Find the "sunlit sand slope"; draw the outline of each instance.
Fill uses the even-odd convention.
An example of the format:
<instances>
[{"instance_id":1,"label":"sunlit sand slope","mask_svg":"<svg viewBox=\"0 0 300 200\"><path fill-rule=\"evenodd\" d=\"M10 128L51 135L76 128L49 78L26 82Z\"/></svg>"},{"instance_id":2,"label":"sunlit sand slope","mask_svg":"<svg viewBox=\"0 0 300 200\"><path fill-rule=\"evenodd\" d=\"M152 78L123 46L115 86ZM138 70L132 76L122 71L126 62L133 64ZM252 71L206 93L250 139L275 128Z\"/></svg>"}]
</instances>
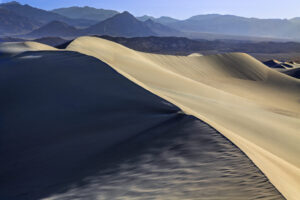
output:
<instances>
[{"instance_id":1,"label":"sunlit sand slope","mask_svg":"<svg viewBox=\"0 0 300 200\"><path fill-rule=\"evenodd\" d=\"M239 53L209 56L183 57L157 55L138 52L107 40L91 37L81 37L72 42L67 49L96 57L108 64L120 73L139 85L178 106L185 112L205 121L214 127L246 153L287 199L300 199L300 137L299 133L300 127L300 81L270 69L248 55Z\"/></svg>"},{"instance_id":2,"label":"sunlit sand slope","mask_svg":"<svg viewBox=\"0 0 300 200\"><path fill-rule=\"evenodd\" d=\"M56 48L43 44L36 42L27 41L25 42L9 42L1 43L0 46L0 57L2 53L3 54L15 54L27 51L31 51L50 50L57 50Z\"/></svg>"},{"instance_id":3,"label":"sunlit sand slope","mask_svg":"<svg viewBox=\"0 0 300 200\"><path fill-rule=\"evenodd\" d=\"M284 199L260 171L240 150L211 127L193 116L183 114L178 107L147 91L118 73L105 63L93 57L70 51L31 51L0 59L0 120L0 199L6 200L63 199L67 200L82 199L181 199L212 199L216 200L241 199Z\"/></svg>"}]
</instances>

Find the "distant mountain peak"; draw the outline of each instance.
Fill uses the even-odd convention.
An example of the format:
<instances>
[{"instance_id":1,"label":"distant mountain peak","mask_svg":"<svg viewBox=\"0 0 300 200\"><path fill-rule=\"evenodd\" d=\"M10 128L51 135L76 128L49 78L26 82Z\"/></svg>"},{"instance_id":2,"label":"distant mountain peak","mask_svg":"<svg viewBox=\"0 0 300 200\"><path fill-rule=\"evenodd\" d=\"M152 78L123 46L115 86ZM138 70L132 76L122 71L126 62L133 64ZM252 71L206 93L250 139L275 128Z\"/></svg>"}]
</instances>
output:
<instances>
[{"instance_id":1,"label":"distant mountain peak","mask_svg":"<svg viewBox=\"0 0 300 200\"><path fill-rule=\"evenodd\" d=\"M7 5L21 5L19 2L15 1L9 1L11 2L2 3L2 5L6 4Z\"/></svg>"},{"instance_id":2,"label":"distant mountain peak","mask_svg":"<svg viewBox=\"0 0 300 200\"><path fill-rule=\"evenodd\" d=\"M145 23L152 24L157 23L155 22L151 19L147 19L145 22Z\"/></svg>"},{"instance_id":3,"label":"distant mountain peak","mask_svg":"<svg viewBox=\"0 0 300 200\"><path fill-rule=\"evenodd\" d=\"M155 35L155 34L145 23L140 21L133 16L132 14L127 11L117 14L110 18L92 26L86 30L86 33L89 34L107 35L116 36L123 36L127 37L138 36L146 36Z\"/></svg>"},{"instance_id":4,"label":"distant mountain peak","mask_svg":"<svg viewBox=\"0 0 300 200\"><path fill-rule=\"evenodd\" d=\"M156 19L154 17L147 15L142 15L144 16L140 16L142 17L150 19Z\"/></svg>"},{"instance_id":5,"label":"distant mountain peak","mask_svg":"<svg viewBox=\"0 0 300 200\"><path fill-rule=\"evenodd\" d=\"M95 8L87 6L82 7L74 6L73 7L61 8L55 9L51 11L53 12L69 18L76 19L82 19L93 20L97 22L103 21L114 16L115 15L119 13L119 12L112 10L108 10L100 8Z\"/></svg>"},{"instance_id":6,"label":"distant mountain peak","mask_svg":"<svg viewBox=\"0 0 300 200\"><path fill-rule=\"evenodd\" d=\"M136 18L141 21L147 21L149 19L153 20L157 19L153 17L148 15L144 15Z\"/></svg>"},{"instance_id":7,"label":"distant mountain peak","mask_svg":"<svg viewBox=\"0 0 300 200\"><path fill-rule=\"evenodd\" d=\"M124 11L124 12L117 14L110 18L104 21L119 21L119 20L124 22L131 21L140 21L136 19L132 14L127 11Z\"/></svg>"},{"instance_id":8,"label":"distant mountain peak","mask_svg":"<svg viewBox=\"0 0 300 200\"><path fill-rule=\"evenodd\" d=\"M130 17L128 16L135 18L132 14L127 11L125 11L115 16L120 16L124 17L125 16Z\"/></svg>"},{"instance_id":9,"label":"distant mountain peak","mask_svg":"<svg viewBox=\"0 0 300 200\"><path fill-rule=\"evenodd\" d=\"M28 36L42 37L57 36L65 37L76 36L79 34L78 29L74 28L76 27L71 26L66 23L60 21L54 20L43 26L38 29L35 30L28 34Z\"/></svg>"}]
</instances>

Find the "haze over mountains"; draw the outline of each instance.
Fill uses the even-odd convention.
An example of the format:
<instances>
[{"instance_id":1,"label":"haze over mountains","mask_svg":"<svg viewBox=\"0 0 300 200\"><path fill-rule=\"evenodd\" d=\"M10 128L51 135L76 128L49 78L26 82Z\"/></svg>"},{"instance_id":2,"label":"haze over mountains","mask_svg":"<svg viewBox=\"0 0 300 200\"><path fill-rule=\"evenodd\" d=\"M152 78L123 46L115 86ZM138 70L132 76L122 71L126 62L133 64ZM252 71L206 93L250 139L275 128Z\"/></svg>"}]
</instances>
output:
<instances>
[{"instance_id":1,"label":"haze over mountains","mask_svg":"<svg viewBox=\"0 0 300 200\"><path fill-rule=\"evenodd\" d=\"M292 40L300 40L300 22L299 18L288 19L265 19L247 18L230 15L221 15L215 14L194 16L185 20L180 20L168 17L155 18L150 16L135 17L127 12L119 13L118 11L110 10L98 9L90 7L78 7L62 8L48 11L32 7L29 5L22 5L17 2L0 3L0 35L16 35L42 37L54 36L69 37L94 34L105 34L113 36L133 37L144 36L179 36L195 38L206 38L205 34L211 34L220 35L221 39L225 35L235 38L236 36L251 37L264 37L272 39L277 38ZM62 29L61 31L51 29ZM56 20L56 23L51 23Z\"/></svg>"},{"instance_id":2,"label":"haze over mountains","mask_svg":"<svg viewBox=\"0 0 300 200\"><path fill-rule=\"evenodd\" d=\"M40 25L38 22L34 21L30 21L29 19L19 15L7 9L0 7L0 35L9 34L22 33L26 32L25 33L32 30Z\"/></svg>"},{"instance_id":3,"label":"haze over mountains","mask_svg":"<svg viewBox=\"0 0 300 200\"><path fill-rule=\"evenodd\" d=\"M124 13L118 14L108 19L98 23L92 26L85 30L84 29L84 33L89 34L111 35L114 36L124 35L125 37L140 36L145 36L156 35L156 33L150 29L147 24L136 19L134 16L127 12L122 12Z\"/></svg>"},{"instance_id":4,"label":"haze over mountains","mask_svg":"<svg viewBox=\"0 0 300 200\"><path fill-rule=\"evenodd\" d=\"M102 21L112 17L117 14L119 13L119 12L112 10L98 9L86 6L84 7L77 7L61 8L52 10L52 12L56 13L69 18L78 19L84 19L98 21Z\"/></svg>"},{"instance_id":5,"label":"haze over mountains","mask_svg":"<svg viewBox=\"0 0 300 200\"><path fill-rule=\"evenodd\" d=\"M71 19L61 15L55 13L32 7L29 5L22 5L17 2L14 1L12 2L0 4L0 8L11 11L12 12L23 17L28 20L32 23L38 23L41 25L43 25L50 22L55 20L67 23L72 26L85 27L95 23L95 21L83 19ZM6 21L4 20L6 19L1 17L1 21ZM18 33L17 31L16 34Z\"/></svg>"},{"instance_id":6,"label":"haze over mountains","mask_svg":"<svg viewBox=\"0 0 300 200\"><path fill-rule=\"evenodd\" d=\"M150 19L150 20L163 24L168 24L173 23L181 21L180 20L169 17L164 16L157 18L145 15L144 16L138 17L136 18L142 21L146 21Z\"/></svg>"},{"instance_id":7,"label":"haze over mountains","mask_svg":"<svg viewBox=\"0 0 300 200\"><path fill-rule=\"evenodd\" d=\"M70 37L74 37L79 35L79 29L78 29L63 22L57 21L53 21L37 29L26 35L26 36L35 37L53 36L59 36Z\"/></svg>"},{"instance_id":8,"label":"haze over mountains","mask_svg":"<svg viewBox=\"0 0 300 200\"><path fill-rule=\"evenodd\" d=\"M127 12L123 12L114 16L110 18L95 24L87 28L79 29L72 26L66 23L59 21L53 21L39 28L34 30L30 33L21 36L34 38L41 37L50 37L48 36L57 37L73 37L85 35L108 35L113 36L136 37L152 36L167 35L165 36L179 34L179 31L177 31L164 25L148 20L144 22L137 20L134 16Z\"/></svg>"}]
</instances>

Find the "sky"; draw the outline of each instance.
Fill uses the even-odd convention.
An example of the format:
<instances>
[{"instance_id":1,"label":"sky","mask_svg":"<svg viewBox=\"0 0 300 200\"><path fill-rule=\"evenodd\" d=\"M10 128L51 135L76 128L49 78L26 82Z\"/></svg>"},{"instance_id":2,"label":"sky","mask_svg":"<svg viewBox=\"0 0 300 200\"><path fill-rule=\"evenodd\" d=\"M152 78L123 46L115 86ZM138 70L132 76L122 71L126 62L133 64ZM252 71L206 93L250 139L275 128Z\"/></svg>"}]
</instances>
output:
<instances>
[{"instance_id":1,"label":"sky","mask_svg":"<svg viewBox=\"0 0 300 200\"><path fill-rule=\"evenodd\" d=\"M300 17L300 0L19 0L17 1L23 4L28 4L32 6L48 10L61 7L80 6L89 6L99 8L110 9L120 11L128 11L136 16L148 15L156 17L164 16L168 16L180 19L185 19L195 15L204 14L229 14L247 17L266 18L287 18ZM0 2L7 2L7 0L0 0Z\"/></svg>"}]
</instances>

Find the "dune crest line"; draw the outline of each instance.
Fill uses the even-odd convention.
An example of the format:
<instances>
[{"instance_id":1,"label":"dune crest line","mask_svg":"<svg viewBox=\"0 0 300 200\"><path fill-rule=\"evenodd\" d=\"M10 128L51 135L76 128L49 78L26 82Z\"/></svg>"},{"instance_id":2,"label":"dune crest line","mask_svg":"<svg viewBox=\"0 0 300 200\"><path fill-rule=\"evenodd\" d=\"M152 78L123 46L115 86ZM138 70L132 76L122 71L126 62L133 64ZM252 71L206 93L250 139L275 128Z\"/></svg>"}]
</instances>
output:
<instances>
[{"instance_id":1,"label":"dune crest line","mask_svg":"<svg viewBox=\"0 0 300 200\"><path fill-rule=\"evenodd\" d=\"M241 53L234 53L206 56L173 56L152 54L139 52L110 41L94 37L80 37L73 41L64 51L73 51L97 58L133 82L154 94L176 105L184 112L194 116L207 123L221 133L243 151L260 169L277 189L288 199L300 199L300 137L299 133L300 127L300 81L269 68L249 55ZM20 51L36 51L45 50L56 51L60 50L35 43L15 43L14 48L4 45L0 46L0 50L9 53L20 53Z\"/></svg>"},{"instance_id":2,"label":"dune crest line","mask_svg":"<svg viewBox=\"0 0 300 200\"><path fill-rule=\"evenodd\" d=\"M299 137L300 123L300 81L275 71L269 68L247 54L237 53L208 56L199 56L193 57L158 55L139 52L130 49L110 41L94 37L79 37L68 46L67 50L75 51L98 58L129 79L155 94L169 101L180 108L185 112L194 116L206 122L220 132L240 148L262 171L282 194L288 199L298 199L300 195L300 157Z\"/></svg>"}]
</instances>

